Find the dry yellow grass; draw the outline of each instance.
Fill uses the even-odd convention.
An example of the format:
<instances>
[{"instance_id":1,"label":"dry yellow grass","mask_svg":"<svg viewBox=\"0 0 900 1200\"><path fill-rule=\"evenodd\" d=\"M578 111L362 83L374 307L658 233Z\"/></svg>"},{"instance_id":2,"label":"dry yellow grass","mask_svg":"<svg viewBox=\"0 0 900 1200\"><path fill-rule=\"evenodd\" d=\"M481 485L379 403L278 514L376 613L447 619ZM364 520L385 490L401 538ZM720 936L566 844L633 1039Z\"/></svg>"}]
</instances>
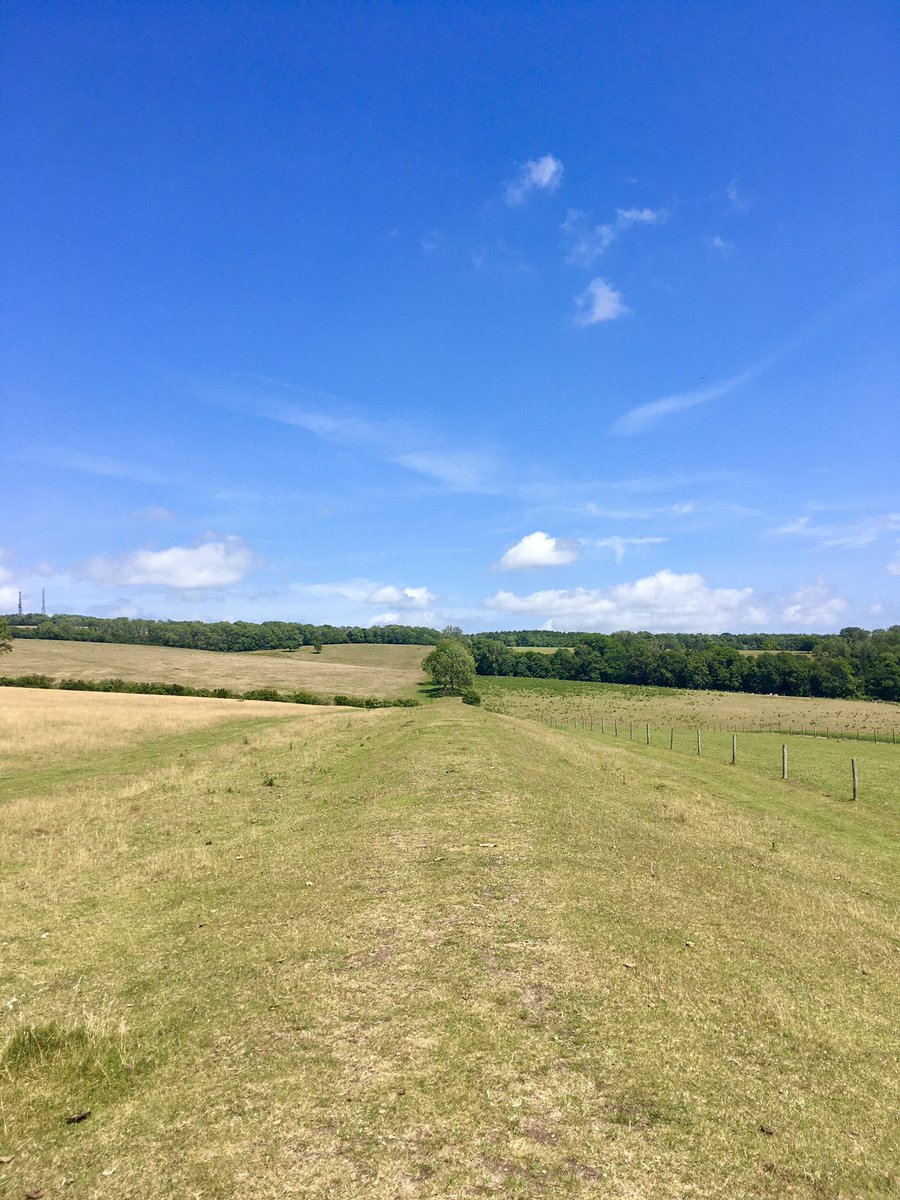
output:
<instances>
[{"instance_id":1,"label":"dry yellow grass","mask_svg":"<svg viewBox=\"0 0 900 1200\"><path fill-rule=\"evenodd\" d=\"M0 669L6 675L45 674L57 679L71 677L88 679L121 678L126 680L170 682L202 687L225 687L243 691L259 687L310 691L325 695L378 696L387 698L415 695L418 683L424 679L420 664L428 647L377 645L327 645L319 656L309 646L294 652L229 653L174 648L79 642L62 642L16 639L11 654L4 656Z\"/></svg>"},{"instance_id":2,"label":"dry yellow grass","mask_svg":"<svg viewBox=\"0 0 900 1200\"><path fill-rule=\"evenodd\" d=\"M103 754L152 739L168 738L228 722L263 718L278 719L290 715L308 716L329 711L306 705L301 708L265 702L62 691L21 688L0 688L0 758L5 773Z\"/></svg>"},{"instance_id":3,"label":"dry yellow grass","mask_svg":"<svg viewBox=\"0 0 900 1200\"><path fill-rule=\"evenodd\" d=\"M128 779L102 754L62 787L41 780L0 807L4 876L0 881L0 1154L0 1190L132 1200L201 1196L206 1200L459 1200L492 1196L500 1200L873 1200L897 1195L890 1135L895 1106L889 1036L897 998L890 925L897 890L890 857L896 817L747 778L713 762L666 761L445 701L416 709L369 712L288 709L286 720L256 723L213 746L188 733L165 763L134 757ZM91 1117L69 1126L64 1115L88 1109Z\"/></svg>"}]
</instances>

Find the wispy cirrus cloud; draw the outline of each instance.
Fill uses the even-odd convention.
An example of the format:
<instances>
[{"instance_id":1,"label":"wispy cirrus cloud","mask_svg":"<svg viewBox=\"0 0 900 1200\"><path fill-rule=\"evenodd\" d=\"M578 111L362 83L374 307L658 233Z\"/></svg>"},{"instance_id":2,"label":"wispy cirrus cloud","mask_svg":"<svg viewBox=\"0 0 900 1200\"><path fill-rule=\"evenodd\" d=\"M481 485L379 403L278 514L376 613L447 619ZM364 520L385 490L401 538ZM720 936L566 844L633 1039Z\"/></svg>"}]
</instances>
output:
<instances>
[{"instance_id":1,"label":"wispy cirrus cloud","mask_svg":"<svg viewBox=\"0 0 900 1200\"><path fill-rule=\"evenodd\" d=\"M635 208L618 209L614 221L591 226L587 221L585 212L571 208L561 226L563 233L570 243L566 260L574 265L589 267L626 231L634 226L661 224L668 219L668 213L665 209Z\"/></svg>"},{"instance_id":2,"label":"wispy cirrus cloud","mask_svg":"<svg viewBox=\"0 0 900 1200\"><path fill-rule=\"evenodd\" d=\"M815 523L806 515L795 518L770 531L776 535L809 538L823 548L842 548L859 549L871 545L883 536L900 531L900 513L887 513L879 515L865 517L857 521L845 523Z\"/></svg>"},{"instance_id":3,"label":"wispy cirrus cloud","mask_svg":"<svg viewBox=\"0 0 900 1200\"><path fill-rule=\"evenodd\" d=\"M611 550L617 563L621 563L624 559L627 549L634 546L656 545L665 543L670 539L660 536L628 537L611 536L597 539L590 539L590 544L599 549L607 548Z\"/></svg>"},{"instance_id":4,"label":"wispy cirrus cloud","mask_svg":"<svg viewBox=\"0 0 900 1200\"><path fill-rule=\"evenodd\" d=\"M871 302L896 285L895 274L889 272L845 293L796 330L793 335L772 352L747 369L718 382L671 394L628 410L611 425L610 432L616 435L634 435L651 429L663 419L724 397L758 379L799 348L815 340L824 330L847 317L850 312L863 304Z\"/></svg>"},{"instance_id":5,"label":"wispy cirrus cloud","mask_svg":"<svg viewBox=\"0 0 900 1200\"><path fill-rule=\"evenodd\" d=\"M221 385L204 385L197 390L205 402L303 430L325 441L402 468L442 484L452 491L489 494L498 490L497 479L503 467L499 458L485 449L454 444L444 436L432 434L408 421L379 418L333 394L253 374Z\"/></svg>"},{"instance_id":6,"label":"wispy cirrus cloud","mask_svg":"<svg viewBox=\"0 0 900 1200\"><path fill-rule=\"evenodd\" d=\"M517 174L513 180L506 184L504 194L507 205L515 207L523 204L530 194L536 190L553 192L560 184L564 170L563 163L552 154L547 154L538 159L528 161L520 165Z\"/></svg>"},{"instance_id":7,"label":"wispy cirrus cloud","mask_svg":"<svg viewBox=\"0 0 900 1200\"><path fill-rule=\"evenodd\" d=\"M724 397L757 378L766 371L773 361L768 359L753 368L712 385L669 395L631 409L616 420L610 428L612 435L629 436L647 431L662 419Z\"/></svg>"},{"instance_id":8,"label":"wispy cirrus cloud","mask_svg":"<svg viewBox=\"0 0 900 1200\"><path fill-rule=\"evenodd\" d=\"M498 465L497 460L487 452L451 450L430 450L426 451L415 451L395 456L390 460L396 464L443 483L453 491L486 494L498 491L496 480Z\"/></svg>"},{"instance_id":9,"label":"wispy cirrus cloud","mask_svg":"<svg viewBox=\"0 0 900 1200\"><path fill-rule=\"evenodd\" d=\"M45 466L74 471L99 477L115 478L137 483L156 485L165 483L166 479L156 471L141 464L117 460L103 455L62 447L36 447L22 452L19 456L21 460L35 463Z\"/></svg>"}]
</instances>

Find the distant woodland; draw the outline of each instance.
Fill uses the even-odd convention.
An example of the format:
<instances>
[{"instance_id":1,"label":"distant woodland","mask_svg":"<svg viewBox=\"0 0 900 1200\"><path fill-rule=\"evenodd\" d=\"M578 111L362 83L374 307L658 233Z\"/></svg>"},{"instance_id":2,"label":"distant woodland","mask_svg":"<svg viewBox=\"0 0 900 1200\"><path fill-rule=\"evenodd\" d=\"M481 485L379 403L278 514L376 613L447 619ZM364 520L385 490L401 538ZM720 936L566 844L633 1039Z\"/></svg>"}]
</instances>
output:
<instances>
[{"instance_id":1,"label":"distant woodland","mask_svg":"<svg viewBox=\"0 0 900 1200\"><path fill-rule=\"evenodd\" d=\"M500 631L463 636L474 656L478 674L791 695L900 701L900 625L872 631L850 626L833 635L795 634L661 634L622 632L608 634L563 633L544 630ZM319 625L273 621L260 623L242 622L156 621L140 619L28 614L7 617L13 637L167 646L216 651L293 650L304 646L355 643L436 645L442 632L429 627L392 625L368 627ZM555 653L537 652L550 647Z\"/></svg>"}]
</instances>

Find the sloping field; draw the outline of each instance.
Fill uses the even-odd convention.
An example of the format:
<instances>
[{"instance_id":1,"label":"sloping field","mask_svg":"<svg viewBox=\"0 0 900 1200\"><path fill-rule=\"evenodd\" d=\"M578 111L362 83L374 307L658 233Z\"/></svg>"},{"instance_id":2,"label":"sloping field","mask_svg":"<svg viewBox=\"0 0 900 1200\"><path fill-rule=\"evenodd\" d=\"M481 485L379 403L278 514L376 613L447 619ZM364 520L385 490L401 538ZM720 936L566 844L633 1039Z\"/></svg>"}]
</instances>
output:
<instances>
[{"instance_id":1,"label":"sloping field","mask_svg":"<svg viewBox=\"0 0 900 1200\"><path fill-rule=\"evenodd\" d=\"M149 743L168 745L168 739L177 738L179 753L186 734L208 730L227 724L226 739L236 735L235 723L247 722L251 726L260 720L276 721L285 717L284 705L266 702L48 691L44 689L0 688L0 761L7 784L14 778L27 786L35 771L63 772L79 768L110 751L145 746ZM328 710L304 706L304 714L309 718ZM139 753L136 764L143 762Z\"/></svg>"},{"instance_id":2,"label":"sloping field","mask_svg":"<svg viewBox=\"0 0 900 1200\"><path fill-rule=\"evenodd\" d=\"M836 732L888 735L895 731L900 744L900 704L868 701L760 695L740 693L504 677L478 677L478 689L492 711L539 720L587 720L642 724L648 722L655 727L778 730L800 729Z\"/></svg>"},{"instance_id":3,"label":"sloping field","mask_svg":"<svg viewBox=\"0 0 900 1200\"><path fill-rule=\"evenodd\" d=\"M842 1200L895 1196L897 948L889 933L896 906L896 809L847 804L705 760L667 757L446 702L411 710L299 712L204 742L192 731L166 757L98 753L76 781L12 772L2 818L0 909L0 1191L84 1197L419 1198L779 1197Z\"/></svg>"},{"instance_id":4,"label":"sloping field","mask_svg":"<svg viewBox=\"0 0 900 1200\"><path fill-rule=\"evenodd\" d=\"M238 691L262 687L307 690L326 695L378 696L388 698L416 695L417 684L424 679L420 664L429 647L379 645L328 645L317 655L310 646L294 651L236 653L201 651L177 648L79 642L63 642L14 639L12 653L3 657L2 673L9 675L45 674L57 679L69 677L88 679L119 678L127 680L171 682L200 687L228 687Z\"/></svg>"}]
</instances>

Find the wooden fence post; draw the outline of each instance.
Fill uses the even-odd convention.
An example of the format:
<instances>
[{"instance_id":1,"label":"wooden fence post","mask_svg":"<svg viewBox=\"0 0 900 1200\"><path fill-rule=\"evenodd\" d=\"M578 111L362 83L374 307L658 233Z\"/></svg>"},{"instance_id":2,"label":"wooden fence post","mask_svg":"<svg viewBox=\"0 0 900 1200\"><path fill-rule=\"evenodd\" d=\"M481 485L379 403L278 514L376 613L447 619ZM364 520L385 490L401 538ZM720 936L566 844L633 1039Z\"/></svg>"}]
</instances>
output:
<instances>
[{"instance_id":1,"label":"wooden fence post","mask_svg":"<svg viewBox=\"0 0 900 1200\"><path fill-rule=\"evenodd\" d=\"M737 752L737 742L736 733L733 733L732 738L732 757L731 761L733 765L736 764Z\"/></svg>"},{"instance_id":2,"label":"wooden fence post","mask_svg":"<svg viewBox=\"0 0 900 1200\"><path fill-rule=\"evenodd\" d=\"M615 736L617 737L619 736L618 731L618 722L616 719L614 723L615 729Z\"/></svg>"},{"instance_id":3,"label":"wooden fence post","mask_svg":"<svg viewBox=\"0 0 900 1200\"><path fill-rule=\"evenodd\" d=\"M670 730L670 743L669 747L671 751L674 747L674 729L673 726Z\"/></svg>"},{"instance_id":4,"label":"wooden fence post","mask_svg":"<svg viewBox=\"0 0 900 1200\"><path fill-rule=\"evenodd\" d=\"M855 758L851 758L852 780L852 798L854 802L858 800L858 783L857 762Z\"/></svg>"},{"instance_id":5,"label":"wooden fence post","mask_svg":"<svg viewBox=\"0 0 900 1200\"><path fill-rule=\"evenodd\" d=\"M646 742L649 746L651 740L650 727L649 723L647 723L646 728Z\"/></svg>"},{"instance_id":6,"label":"wooden fence post","mask_svg":"<svg viewBox=\"0 0 900 1200\"><path fill-rule=\"evenodd\" d=\"M701 732L699 728L697 730L697 754L700 755L702 754Z\"/></svg>"},{"instance_id":7,"label":"wooden fence post","mask_svg":"<svg viewBox=\"0 0 900 1200\"><path fill-rule=\"evenodd\" d=\"M782 744L782 778L786 781L788 778L788 753L786 744Z\"/></svg>"}]
</instances>

